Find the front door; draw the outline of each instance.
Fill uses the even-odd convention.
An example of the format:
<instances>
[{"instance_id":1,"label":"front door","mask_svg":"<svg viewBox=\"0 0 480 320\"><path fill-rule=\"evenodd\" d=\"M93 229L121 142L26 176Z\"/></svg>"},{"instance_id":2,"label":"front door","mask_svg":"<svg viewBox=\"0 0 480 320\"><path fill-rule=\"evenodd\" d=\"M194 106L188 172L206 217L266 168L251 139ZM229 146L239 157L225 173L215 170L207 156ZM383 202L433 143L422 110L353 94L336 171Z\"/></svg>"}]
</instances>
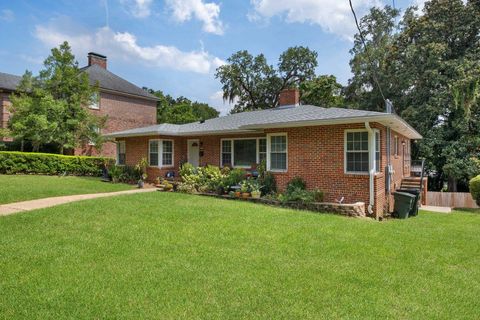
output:
<instances>
[{"instance_id":1,"label":"front door","mask_svg":"<svg viewBox=\"0 0 480 320\"><path fill-rule=\"evenodd\" d=\"M197 167L199 166L199 140L188 140L187 146L188 148L187 152L188 158L188 162L194 166Z\"/></svg>"}]
</instances>

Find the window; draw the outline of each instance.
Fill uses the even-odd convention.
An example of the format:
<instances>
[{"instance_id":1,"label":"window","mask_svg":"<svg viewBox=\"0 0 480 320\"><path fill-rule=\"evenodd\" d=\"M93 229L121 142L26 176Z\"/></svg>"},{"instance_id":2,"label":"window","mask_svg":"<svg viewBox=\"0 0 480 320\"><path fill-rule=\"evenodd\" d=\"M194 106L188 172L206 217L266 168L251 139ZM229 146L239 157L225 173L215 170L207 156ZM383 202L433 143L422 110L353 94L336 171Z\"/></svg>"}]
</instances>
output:
<instances>
[{"instance_id":1,"label":"window","mask_svg":"<svg viewBox=\"0 0 480 320\"><path fill-rule=\"evenodd\" d=\"M399 151L398 136L395 136L394 139L394 155L397 156L399 155Z\"/></svg>"},{"instance_id":2,"label":"window","mask_svg":"<svg viewBox=\"0 0 480 320\"><path fill-rule=\"evenodd\" d=\"M96 93L93 93L91 97L90 102L89 108L92 109L100 109L100 104L99 94L95 92Z\"/></svg>"},{"instance_id":3,"label":"window","mask_svg":"<svg viewBox=\"0 0 480 320\"><path fill-rule=\"evenodd\" d=\"M149 143L149 165L152 166L158 166L159 162L158 163L159 157L159 141L157 140L150 140Z\"/></svg>"},{"instance_id":4,"label":"window","mask_svg":"<svg viewBox=\"0 0 480 320\"><path fill-rule=\"evenodd\" d=\"M257 163L257 150L256 146L257 140L255 139L243 139L239 140L234 140L234 167L249 167L253 164Z\"/></svg>"},{"instance_id":5,"label":"window","mask_svg":"<svg viewBox=\"0 0 480 320\"><path fill-rule=\"evenodd\" d=\"M346 146L345 144L346 173L369 173L369 146L368 131L347 131L345 140ZM374 130L375 148L375 168L376 172L380 172L381 166L380 131Z\"/></svg>"},{"instance_id":6,"label":"window","mask_svg":"<svg viewBox=\"0 0 480 320\"><path fill-rule=\"evenodd\" d=\"M172 166L173 164L173 141L169 140L163 140L162 143L162 166Z\"/></svg>"},{"instance_id":7,"label":"window","mask_svg":"<svg viewBox=\"0 0 480 320\"><path fill-rule=\"evenodd\" d=\"M232 140L222 140L221 147L221 166L231 166L232 164Z\"/></svg>"},{"instance_id":8,"label":"window","mask_svg":"<svg viewBox=\"0 0 480 320\"><path fill-rule=\"evenodd\" d=\"M126 148L125 141L119 141L117 144L117 164L120 165L125 165L126 161Z\"/></svg>"},{"instance_id":9,"label":"window","mask_svg":"<svg viewBox=\"0 0 480 320\"><path fill-rule=\"evenodd\" d=\"M221 139L221 156L220 160L221 166L226 166L228 165L236 167L250 168L252 165L260 163L261 160L266 159L266 138L240 138L236 139Z\"/></svg>"},{"instance_id":10,"label":"window","mask_svg":"<svg viewBox=\"0 0 480 320\"><path fill-rule=\"evenodd\" d=\"M93 146L96 144L94 139L96 139L97 139L101 132L99 127L95 126L92 126L91 128L94 133L95 131L95 137L92 137L93 139L90 139L88 143L88 145Z\"/></svg>"},{"instance_id":11,"label":"window","mask_svg":"<svg viewBox=\"0 0 480 320\"><path fill-rule=\"evenodd\" d=\"M173 166L173 140L149 140L149 166L157 166L164 167Z\"/></svg>"},{"instance_id":12,"label":"window","mask_svg":"<svg viewBox=\"0 0 480 320\"><path fill-rule=\"evenodd\" d=\"M287 139L286 135L282 134L283 135L271 135L269 138L269 151L267 165L268 170L277 171L287 171Z\"/></svg>"},{"instance_id":13,"label":"window","mask_svg":"<svg viewBox=\"0 0 480 320\"><path fill-rule=\"evenodd\" d=\"M267 155L267 143L265 138L262 138L258 140L259 142L259 151L258 149L259 157L259 161L257 162L261 163L262 161L266 161Z\"/></svg>"}]
</instances>

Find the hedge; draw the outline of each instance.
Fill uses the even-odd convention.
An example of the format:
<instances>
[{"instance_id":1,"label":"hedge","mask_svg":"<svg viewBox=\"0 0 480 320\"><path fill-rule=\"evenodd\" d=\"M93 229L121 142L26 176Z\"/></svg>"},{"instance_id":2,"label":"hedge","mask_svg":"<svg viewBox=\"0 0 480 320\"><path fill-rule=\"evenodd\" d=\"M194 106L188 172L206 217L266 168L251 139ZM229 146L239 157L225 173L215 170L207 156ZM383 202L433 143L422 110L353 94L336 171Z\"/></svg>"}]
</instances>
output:
<instances>
[{"instance_id":1,"label":"hedge","mask_svg":"<svg viewBox=\"0 0 480 320\"><path fill-rule=\"evenodd\" d=\"M41 153L18 152L0 151L0 174L36 174L53 175L62 174L82 176L101 176L103 167L106 162L109 165L115 163L112 158L80 156L68 156L55 154Z\"/></svg>"},{"instance_id":2,"label":"hedge","mask_svg":"<svg viewBox=\"0 0 480 320\"><path fill-rule=\"evenodd\" d=\"M469 185L470 191L472 196L475 201L476 199L477 204L480 206L480 175L478 175L470 180Z\"/></svg>"}]
</instances>

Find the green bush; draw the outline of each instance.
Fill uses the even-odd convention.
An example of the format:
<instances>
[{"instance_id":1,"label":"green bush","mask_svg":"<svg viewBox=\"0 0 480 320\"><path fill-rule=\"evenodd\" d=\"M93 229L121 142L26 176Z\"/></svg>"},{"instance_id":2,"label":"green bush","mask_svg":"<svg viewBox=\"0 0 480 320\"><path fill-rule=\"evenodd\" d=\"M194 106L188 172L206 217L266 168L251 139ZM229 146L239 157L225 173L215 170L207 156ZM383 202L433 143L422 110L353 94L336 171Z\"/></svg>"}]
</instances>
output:
<instances>
[{"instance_id":1,"label":"green bush","mask_svg":"<svg viewBox=\"0 0 480 320\"><path fill-rule=\"evenodd\" d=\"M288 182L286 189L286 193L291 193L298 189L301 190L305 190L306 188L306 182L300 177L296 177L294 178Z\"/></svg>"},{"instance_id":2,"label":"green bush","mask_svg":"<svg viewBox=\"0 0 480 320\"><path fill-rule=\"evenodd\" d=\"M304 189L296 188L296 189L289 190L291 191L280 195L279 196L278 200L282 202L298 202L305 203L322 202L324 197L324 195L322 191L318 190L309 191Z\"/></svg>"},{"instance_id":3,"label":"green bush","mask_svg":"<svg viewBox=\"0 0 480 320\"><path fill-rule=\"evenodd\" d=\"M470 190L470 192L474 200L476 200L477 203L480 207L480 175L478 175L470 180L469 184Z\"/></svg>"},{"instance_id":4,"label":"green bush","mask_svg":"<svg viewBox=\"0 0 480 320\"><path fill-rule=\"evenodd\" d=\"M277 192L277 189L276 180L273 174L269 172L265 172L260 178L259 176L259 184L262 186L261 191L263 196L266 195L273 194Z\"/></svg>"},{"instance_id":5,"label":"green bush","mask_svg":"<svg viewBox=\"0 0 480 320\"><path fill-rule=\"evenodd\" d=\"M237 168L236 168L229 171L227 177L226 175L225 180L224 182L226 187L234 186L237 185L244 180L245 180L246 176L246 172L244 170Z\"/></svg>"},{"instance_id":6,"label":"green bush","mask_svg":"<svg viewBox=\"0 0 480 320\"><path fill-rule=\"evenodd\" d=\"M75 156L68 156L55 154L37 153L18 152L0 151L0 174L36 174L55 175L62 174L82 176L102 176L102 168L106 165L108 166L114 163L114 159L99 157Z\"/></svg>"}]
</instances>

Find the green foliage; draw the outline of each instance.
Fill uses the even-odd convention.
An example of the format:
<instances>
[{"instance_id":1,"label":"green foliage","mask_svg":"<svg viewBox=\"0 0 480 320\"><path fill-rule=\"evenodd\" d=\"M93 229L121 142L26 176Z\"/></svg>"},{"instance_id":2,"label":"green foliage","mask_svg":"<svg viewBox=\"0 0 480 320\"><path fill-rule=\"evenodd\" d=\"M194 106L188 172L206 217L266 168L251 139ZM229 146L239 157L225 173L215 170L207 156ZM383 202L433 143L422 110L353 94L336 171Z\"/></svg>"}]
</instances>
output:
<instances>
[{"instance_id":1,"label":"green foliage","mask_svg":"<svg viewBox=\"0 0 480 320\"><path fill-rule=\"evenodd\" d=\"M474 200L480 205L480 175L478 175L470 180L469 184L470 190L470 192Z\"/></svg>"},{"instance_id":2,"label":"green foliage","mask_svg":"<svg viewBox=\"0 0 480 320\"><path fill-rule=\"evenodd\" d=\"M259 178L259 182L262 187L261 192L262 190L262 195L266 195L273 194L277 192L277 187L276 180L274 176L271 172L266 172L261 176Z\"/></svg>"},{"instance_id":3,"label":"green foliage","mask_svg":"<svg viewBox=\"0 0 480 320\"><path fill-rule=\"evenodd\" d=\"M182 124L215 118L219 116L220 112L206 104L207 103L194 102L182 96L175 99L171 95L166 95L160 90L155 91L153 89L143 88L160 99L157 103L157 122L161 123Z\"/></svg>"},{"instance_id":4,"label":"green foliage","mask_svg":"<svg viewBox=\"0 0 480 320\"><path fill-rule=\"evenodd\" d=\"M81 72L68 44L66 41L57 48L52 48L50 56L44 61L44 69L39 72L39 77L33 77L31 72L26 71L16 93L12 95L12 102L11 111L13 115L9 123L9 128L13 137L18 140L31 142L35 152L42 144L51 143L57 144L61 154L67 148L73 148L89 142L95 142L96 147L100 149L103 142L98 130L104 126L106 118L92 115L85 107L90 104L91 96L98 91L98 88L90 86L87 74Z\"/></svg>"},{"instance_id":5,"label":"green foliage","mask_svg":"<svg viewBox=\"0 0 480 320\"><path fill-rule=\"evenodd\" d=\"M480 72L480 7L478 1L444 0L426 1L422 15L418 14L414 8L409 8L399 20L399 12L387 6L383 9L373 8L361 21L361 27L367 40L367 51L363 48L358 34L356 35L350 64L354 75L346 91L349 102L359 108L379 111L384 110L384 101L373 79L376 74L386 97L392 100L396 111L424 136L413 151L413 157L426 157L428 169L438 173L438 179L435 183L435 189L440 189L444 181L448 181L448 189L455 192L458 185L466 185L478 168L475 163L480 157L480 90L479 86Z\"/></svg>"},{"instance_id":6,"label":"green foliage","mask_svg":"<svg viewBox=\"0 0 480 320\"><path fill-rule=\"evenodd\" d=\"M234 168L229 172L225 179L225 186L230 187L228 186L233 186L238 185L241 181L245 180L246 175L245 170L240 169L238 168Z\"/></svg>"},{"instance_id":7,"label":"green foliage","mask_svg":"<svg viewBox=\"0 0 480 320\"><path fill-rule=\"evenodd\" d=\"M1 152L0 153L0 174L37 174L56 175L61 174L85 176L101 176L105 163L112 163L115 161L109 158L76 156L68 156L52 154L38 153L10 152Z\"/></svg>"},{"instance_id":8,"label":"green foliage","mask_svg":"<svg viewBox=\"0 0 480 320\"><path fill-rule=\"evenodd\" d=\"M234 113L251 110L274 108L278 103L278 98L280 91L286 88L298 86L301 82L311 79L315 76L314 72L317 65L317 53L306 47L291 47L281 54L276 68L268 64L266 59L263 54L254 57L246 50L237 52L227 59L227 64L219 67L216 73L216 78L219 79L222 85L224 100L236 103L231 113Z\"/></svg>"},{"instance_id":9,"label":"green foliage","mask_svg":"<svg viewBox=\"0 0 480 320\"><path fill-rule=\"evenodd\" d=\"M296 187L297 188L292 188L288 191L278 196L278 200L281 202L299 202L303 203L322 202L324 198L324 194L321 190L316 190L310 191Z\"/></svg>"},{"instance_id":10,"label":"green foliage","mask_svg":"<svg viewBox=\"0 0 480 320\"><path fill-rule=\"evenodd\" d=\"M306 188L306 182L300 177L295 177L288 182L286 189L286 193L290 193L297 189L301 190L305 190Z\"/></svg>"},{"instance_id":11,"label":"green foliage","mask_svg":"<svg viewBox=\"0 0 480 320\"><path fill-rule=\"evenodd\" d=\"M197 192L217 192L220 188L225 186L225 177L226 177L219 167L211 165L204 167L200 167L196 168L189 163L184 163L180 169L180 176L182 179L182 183L179 191L192 193Z\"/></svg>"},{"instance_id":12,"label":"green foliage","mask_svg":"<svg viewBox=\"0 0 480 320\"><path fill-rule=\"evenodd\" d=\"M304 104L314 105L327 108L330 107L339 107L344 106L345 103L342 91L343 86L337 82L336 77L332 75L322 75L309 80L304 81L300 84L301 102Z\"/></svg>"}]
</instances>

